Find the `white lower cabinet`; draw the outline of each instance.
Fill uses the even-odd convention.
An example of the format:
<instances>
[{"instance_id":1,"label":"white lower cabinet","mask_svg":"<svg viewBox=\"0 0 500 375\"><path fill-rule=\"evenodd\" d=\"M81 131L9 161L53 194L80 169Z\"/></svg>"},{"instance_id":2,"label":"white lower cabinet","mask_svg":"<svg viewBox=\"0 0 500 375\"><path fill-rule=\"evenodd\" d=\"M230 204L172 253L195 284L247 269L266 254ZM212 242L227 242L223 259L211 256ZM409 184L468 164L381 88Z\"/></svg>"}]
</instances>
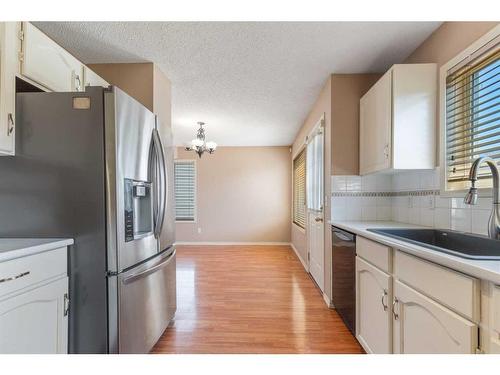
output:
<instances>
[{"instance_id":1,"label":"white lower cabinet","mask_svg":"<svg viewBox=\"0 0 500 375\"><path fill-rule=\"evenodd\" d=\"M492 285L487 294L481 285L481 280L457 271L362 237L358 236L357 240L356 273L356 337L367 353L382 354L394 353L447 354L500 353L500 287ZM485 303L481 314L481 302Z\"/></svg>"},{"instance_id":2,"label":"white lower cabinet","mask_svg":"<svg viewBox=\"0 0 500 375\"><path fill-rule=\"evenodd\" d=\"M390 307L391 298L391 276L380 270L359 257L356 257L356 293L357 297L356 308L356 337L361 344L368 353L374 353L385 354L392 353L391 306Z\"/></svg>"},{"instance_id":3,"label":"white lower cabinet","mask_svg":"<svg viewBox=\"0 0 500 375\"><path fill-rule=\"evenodd\" d=\"M496 285L492 284L492 289L490 319L491 320L490 324L491 330L490 334L489 353L500 354L500 285Z\"/></svg>"},{"instance_id":4,"label":"white lower cabinet","mask_svg":"<svg viewBox=\"0 0 500 375\"><path fill-rule=\"evenodd\" d=\"M440 304L407 286L396 279L394 283L393 340L393 347L394 353L451 353L467 354L475 353L478 343L478 330L477 325L463 318Z\"/></svg>"},{"instance_id":5,"label":"white lower cabinet","mask_svg":"<svg viewBox=\"0 0 500 375\"><path fill-rule=\"evenodd\" d=\"M491 338L490 345L490 349L489 354L500 354L500 337L498 338Z\"/></svg>"},{"instance_id":6,"label":"white lower cabinet","mask_svg":"<svg viewBox=\"0 0 500 375\"><path fill-rule=\"evenodd\" d=\"M68 278L64 277L39 287L0 301L0 353L22 353L26 354L39 353L48 354L67 353L68 331L68 321L66 301L68 290Z\"/></svg>"},{"instance_id":7,"label":"white lower cabinet","mask_svg":"<svg viewBox=\"0 0 500 375\"><path fill-rule=\"evenodd\" d=\"M31 354L36 353L45 354L68 353L68 325L69 303L67 261L67 246L74 242L69 239L60 239L52 241L45 239L0 239L0 354L9 353Z\"/></svg>"}]
</instances>

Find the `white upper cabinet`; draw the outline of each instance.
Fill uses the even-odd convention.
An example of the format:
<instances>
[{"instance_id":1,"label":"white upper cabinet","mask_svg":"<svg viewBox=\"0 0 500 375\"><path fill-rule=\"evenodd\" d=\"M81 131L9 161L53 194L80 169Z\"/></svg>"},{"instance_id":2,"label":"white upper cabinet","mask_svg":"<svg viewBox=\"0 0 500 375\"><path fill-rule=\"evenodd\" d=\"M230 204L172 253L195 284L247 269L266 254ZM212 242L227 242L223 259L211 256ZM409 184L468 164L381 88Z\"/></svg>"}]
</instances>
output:
<instances>
[{"instance_id":1,"label":"white upper cabinet","mask_svg":"<svg viewBox=\"0 0 500 375\"><path fill-rule=\"evenodd\" d=\"M417 292L399 281L394 281L393 334L393 347L394 353L424 354L474 354L478 344L478 330L477 325L467 320L431 299Z\"/></svg>"},{"instance_id":2,"label":"white upper cabinet","mask_svg":"<svg viewBox=\"0 0 500 375\"><path fill-rule=\"evenodd\" d=\"M391 99L391 82L392 74L390 70L361 98L360 103L360 172L363 174L390 168L391 128L391 112L392 108Z\"/></svg>"},{"instance_id":3,"label":"white upper cabinet","mask_svg":"<svg viewBox=\"0 0 500 375\"><path fill-rule=\"evenodd\" d=\"M435 167L436 139L436 106L437 72L436 64L399 64L392 67L360 100L360 175L386 170L413 169L431 169Z\"/></svg>"},{"instance_id":4,"label":"white upper cabinet","mask_svg":"<svg viewBox=\"0 0 500 375\"><path fill-rule=\"evenodd\" d=\"M391 288L391 276L358 257L356 257L356 337L363 347L368 353L381 354L387 354L392 353Z\"/></svg>"},{"instance_id":5,"label":"white upper cabinet","mask_svg":"<svg viewBox=\"0 0 500 375\"><path fill-rule=\"evenodd\" d=\"M109 83L107 82L101 77L96 73L89 68L88 67L84 67L84 85L85 87L90 86L97 86L108 87Z\"/></svg>"},{"instance_id":6,"label":"white upper cabinet","mask_svg":"<svg viewBox=\"0 0 500 375\"><path fill-rule=\"evenodd\" d=\"M67 92L74 91L84 91L85 86L110 86L107 82L91 70L29 22L0 22L0 156L15 155L15 116L16 76L45 91Z\"/></svg>"},{"instance_id":7,"label":"white upper cabinet","mask_svg":"<svg viewBox=\"0 0 500 375\"><path fill-rule=\"evenodd\" d=\"M0 155L13 155L15 151L15 78L18 67L18 49L17 26L15 22L1 22L0 25Z\"/></svg>"},{"instance_id":8,"label":"white upper cabinet","mask_svg":"<svg viewBox=\"0 0 500 375\"><path fill-rule=\"evenodd\" d=\"M22 27L22 51L21 74L25 77L46 88L52 91L62 92L71 91L83 91L83 81L84 65L78 60L29 22L23 22Z\"/></svg>"}]
</instances>

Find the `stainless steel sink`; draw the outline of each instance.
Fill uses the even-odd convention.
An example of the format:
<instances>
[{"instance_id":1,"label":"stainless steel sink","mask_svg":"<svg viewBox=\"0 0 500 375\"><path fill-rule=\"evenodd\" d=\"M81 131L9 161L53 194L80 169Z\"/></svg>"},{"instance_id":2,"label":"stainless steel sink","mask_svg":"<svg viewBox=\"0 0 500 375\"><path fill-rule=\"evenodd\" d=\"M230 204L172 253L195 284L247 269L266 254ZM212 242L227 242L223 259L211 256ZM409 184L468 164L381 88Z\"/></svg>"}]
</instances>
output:
<instances>
[{"instance_id":1,"label":"stainless steel sink","mask_svg":"<svg viewBox=\"0 0 500 375\"><path fill-rule=\"evenodd\" d=\"M500 240L491 239L483 236L448 230L430 229L367 229L369 231L397 239L412 243L434 250L469 259L480 260L500 260Z\"/></svg>"}]
</instances>

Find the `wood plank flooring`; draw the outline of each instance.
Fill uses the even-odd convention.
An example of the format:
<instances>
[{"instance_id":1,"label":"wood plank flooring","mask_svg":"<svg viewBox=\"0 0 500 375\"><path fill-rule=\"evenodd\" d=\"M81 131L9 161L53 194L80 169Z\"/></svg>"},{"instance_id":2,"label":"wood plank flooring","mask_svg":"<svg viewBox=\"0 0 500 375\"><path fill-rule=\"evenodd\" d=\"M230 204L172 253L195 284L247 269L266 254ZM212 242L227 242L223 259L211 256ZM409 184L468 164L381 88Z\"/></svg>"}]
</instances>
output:
<instances>
[{"instance_id":1,"label":"wood plank flooring","mask_svg":"<svg viewBox=\"0 0 500 375\"><path fill-rule=\"evenodd\" d=\"M165 332L153 349L152 353L363 353L363 349L345 326L336 311L328 309L318 289L303 268L292 249L287 246L177 246L177 311L175 320Z\"/></svg>"}]
</instances>

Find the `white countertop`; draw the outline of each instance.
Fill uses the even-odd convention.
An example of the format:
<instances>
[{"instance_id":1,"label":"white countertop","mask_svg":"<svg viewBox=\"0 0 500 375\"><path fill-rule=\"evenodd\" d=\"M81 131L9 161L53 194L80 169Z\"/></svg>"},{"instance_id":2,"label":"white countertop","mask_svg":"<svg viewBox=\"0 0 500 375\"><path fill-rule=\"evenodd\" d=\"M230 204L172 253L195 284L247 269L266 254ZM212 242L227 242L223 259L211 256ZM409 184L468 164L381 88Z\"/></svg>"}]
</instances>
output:
<instances>
[{"instance_id":1,"label":"white countertop","mask_svg":"<svg viewBox=\"0 0 500 375\"><path fill-rule=\"evenodd\" d=\"M0 238L0 262L7 261L13 259L27 256L71 245L74 243L73 239L43 238Z\"/></svg>"},{"instance_id":2,"label":"white countertop","mask_svg":"<svg viewBox=\"0 0 500 375\"><path fill-rule=\"evenodd\" d=\"M500 285L500 261L490 260L472 260L463 258L440 252L407 242L368 231L366 229L401 228L429 228L416 225L387 221L341 221L331 220L331 225L370 239L387 245L391 247L400 249L406 252L428 260L473 276L482 279L491 281Z\"/></svg>"}]
</instances>

